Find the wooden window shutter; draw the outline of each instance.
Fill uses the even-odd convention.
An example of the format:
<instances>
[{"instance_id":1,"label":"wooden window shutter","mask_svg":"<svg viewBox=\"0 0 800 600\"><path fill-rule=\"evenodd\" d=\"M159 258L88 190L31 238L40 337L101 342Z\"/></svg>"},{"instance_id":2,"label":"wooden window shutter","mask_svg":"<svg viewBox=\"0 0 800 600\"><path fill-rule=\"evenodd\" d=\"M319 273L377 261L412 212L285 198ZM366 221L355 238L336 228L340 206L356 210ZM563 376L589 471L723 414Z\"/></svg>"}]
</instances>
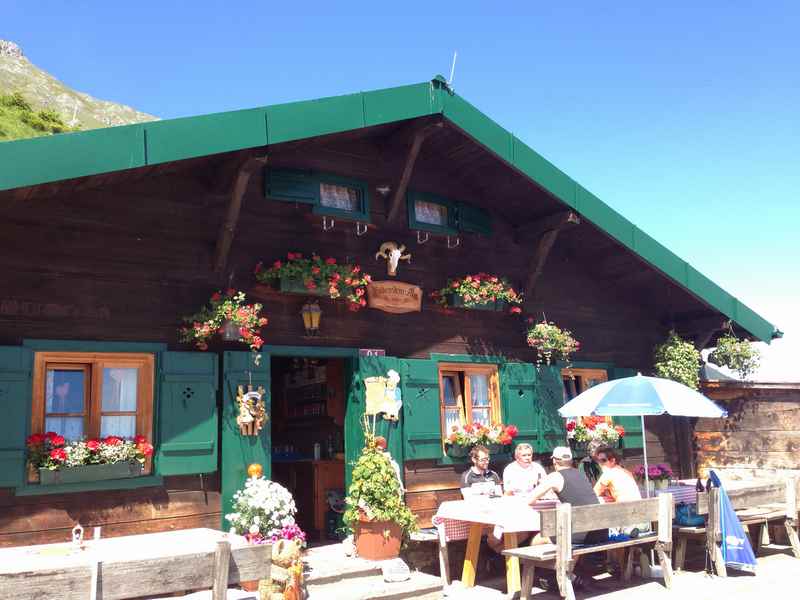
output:
<instances>
[{"instance_id":1,"label":"wooden window shutter","mask_svg":"<svg viewBox=\"0 0 800 600\"><path fill-rule=\"evenodd\" d=\"M641 422L641 417L637 416L630 416L624 417L612 417L615 424L620 425L625 429L625 435L623 439L623 444L626 449L643 447L643 440ZM609 380L622 378L636 375L636 370L625 368L612 368L608 370Z\"/></svg>"},{"instance_id":2,"label":"wooden window shutter","mask_svg":"<svg viewBox=\"0 0 800 600\"><path fill-rule=\"evenodd\" d=\"M3 417L0 421L0 487L15 487L23 485L25 478L27 426L31 403L32 352L29 348L0 346L0 413Z\"/></svg>"},{"instance_id":3,"label":"wooden window shutter","mask_svg":"<svg viewBox=\"0 0 800 600\"><path fill-rule=\"evenodd\" d=\"M540 436L538 442L537 452L550 453L554 447L567 445L566 438L565 419L559 415L558 410L564 403L564 389L560 368L555 366L540 366L536 368L538 376L536 391L536 402L538 407L539 427Z\"/></svg>"},{"instance_id":4,"label":"wooden window shutter","mask_svg":"<svg viewBox=\"0 0 800 600\"><path fill-rule=\"evenodd\" d=\"M533 365L528 363L505 363L501 366L499 374L502 402L502 417L505 424L515 425L520 431L514 443L529 443L536 449L536 442L539 436L537 415L535 404L536 394L536 371Z\"/></svg>"},{"instance_id":5,"label":"wooden window shutter","mask_svg":"<svg viewBox=\"0 0 800 600\"><path fill-rule=\"evenodd\" d=\"M271 199L290 202L295 202L315 205L319 205L319 183L310 171L304 170L278 169L266 169L265 174L265 195Z\"/></svg>"},{"instance_id":6,"label":"wooden window shutter","mask_svg":"<svg viewBox=\"0 0 800 600\"><path fill-rule=\"evenodd\" d=\"M218 386L217 355L197 352L163 352L161 356L160 391L157 425L158 443L156 450L156 472L161 475L191 474L217 471L218 439L218 421L217 392Z\"/></svg>"},{"instance_id":7,"label":"wooden window shutter","mask_svg":"<svg viewBox=\"0 0 800 600\"><path fill-rule=\"evenodd\" d=\"M404 456L406 460L433 459L442 457L442 439L440 401L438 379L438 363L432 360L414 359L401 359L401 382L403 397Z\"/></svg>"},{"instance_id":8,"label":"wooden window shutter","mask_svg":"<svg viewBox=\"0 0 800 600\"><path fill-rule=\"evenodd\" d=\"M463 232L490 235L492 232L492 224L490 214L485 210L468 204L458 203L458 229Z\"/></svg>"}]
</instances>

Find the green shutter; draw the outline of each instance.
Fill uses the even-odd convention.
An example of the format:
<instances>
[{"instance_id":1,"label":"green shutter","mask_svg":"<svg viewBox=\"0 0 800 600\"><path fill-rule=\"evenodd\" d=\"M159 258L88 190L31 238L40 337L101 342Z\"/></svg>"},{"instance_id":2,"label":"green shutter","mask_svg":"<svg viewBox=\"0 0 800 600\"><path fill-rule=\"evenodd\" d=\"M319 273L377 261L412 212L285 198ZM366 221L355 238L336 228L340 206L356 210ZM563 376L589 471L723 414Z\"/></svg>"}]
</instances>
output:
<instances>
[{"instance_id":1,"label":"green shutter","mask_svg":"<svg viewBox=\"0 0 800 600\"><path fill-rule=\"evenodd\" d=\"M319 204L319 184L311 172L306 170L276 169L266 169L265 174L265 193L267 197L277 200L310 204L315 205Z\"/></svg>"},{"instance_id":2,"label":"green shutter","mask_svg":"<svg viewBox=\"0 0 800 600\"><path fill-rule=\"evenodd\" d=\"M156 470L159 475L168 475L212 472L217 470L218 432L217 390L218 386L217 355L197 352L165 352L161 354L160 388L157 427L158 439Z\"/></svg>"},{"instance_id":3,"label":"green shutter","mask_svg":"<svg viewBox=\"0 0 800 600\"><path fill-rule=\"evenodd\" d=\"M410 229L427 231L438 234L445 235L454 235L458 233L458 211L456 203L452 202L445 198L432 194L424 193L410 190L406 194L408 215L408 223ZM447 223L444 225L431 224L417 221L416 217L415 204L417 200L441 205L447 207Z\"/></svg>"},{"instance_id":4,"label":"green shutter","mask_svg":"<svg viewBox=\"0 0 800 600\"><path fill-rule=\"evenodd\" d=\"M558 410L564 403L564 391L560 368L555 366L538 366L537 398L540 436L537 452L548 453L556 446L566 445L566 437L565 420L559 415Z\"/></svg>"},{"instance_id":5,"label":"green shutter","mask_svg":"<svg viewBox=\"0 0 800 600\"><path fill-rule=\"evenodd\" d=\"M24 484L26 455L25 439L27 434L31 401L32 350L24 347L0 347L0 413L2 417L0 421L0 487L15 487Z\"/></svg>"},{"instance_id":6,"label":"green shutter","mask_svg":"<svg viewBox=\"0 0 800 600\"><path fill-rule=\"evenodd\" d=\"M433 459L442 457L442 441L438 368L438 363L432 360L412 359L402 359L401 381L403 402L402 416L405 436L404 453L405 460Z\"/></svg>"},{"instance_id":7,"label":"green shutter","mask_svg":"<svg viewBox=\"0 0 800 600\"><path fill-rule=\"evenodd\" d=\"M458 227L461 232L474 233L489 235L492 233L492 226L490 214L486 210L466 204L458 203Z\"/></svg>"},{"instance_id":8,"label":"green shutter","mask_svg":"<svg viewBox=\"0 0 800 600\"><path fill-rule=\"evenodd\" d=\"M530 443L534 448L538 447L539 428L537 414L535 406L536 388L536 371L534 365L527 363L503 363L499 372L502 409L501 417L504 424L511 424L516 426L520 432L514 443Z\"/></svg>"},{"instance_id":9,"label":"green shutter","mask_svg":"<svg viewBox=\"0 0 800 600\"><path fill-rule=\"evenodd\" d=\"M625 429L624 446L626 449L643 447L643 442L641 422L641 417L637 416L629 416L625 417L613 417L614 423L620 425ZM633 376L636 376L636 370L625 368L612 368L607 370L608 374L610 380Z\"/></svg>"}]
</instances>

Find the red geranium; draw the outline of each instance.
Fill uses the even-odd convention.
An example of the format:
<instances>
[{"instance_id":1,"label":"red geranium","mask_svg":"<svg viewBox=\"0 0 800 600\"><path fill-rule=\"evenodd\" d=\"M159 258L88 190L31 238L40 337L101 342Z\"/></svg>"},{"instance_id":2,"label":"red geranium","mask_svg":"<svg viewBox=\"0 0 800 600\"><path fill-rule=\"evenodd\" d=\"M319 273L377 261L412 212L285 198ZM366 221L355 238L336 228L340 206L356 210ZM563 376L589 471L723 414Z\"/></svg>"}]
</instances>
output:
<instances>
[{"instance_id":1,"label":"red geranium","mask_svg":"<svg viewBox=\"0 0 800 600\"><path fill-rule=\"evenodd\" d=\"M619 436L620 437L624 437L625 433L625 429L622 426L618 425L614 427Z\"/></svg>"},{"instance_id":2,"label":"red geranium","mask_svg":"<svg viewBox=\"0 0 800 600\"><path fill-rule=\"evenodd\" d=\"M93 452L97 452L100 448L100 442L95 439L91 439L86 442L86 446L89 451Z\"/></svg>"},{"instance_id":3,"label":"red geranium","mask_svg":"<svg viewBox=\"0 0 800 600\"><path fill-rule=\"evenodd\" d=\"M146 457L152 456L153 452L153 446L146 442L141 442L136 445L138 451Z\"/></svg>"},{"instance_id":4,"label":"red geranium","mask_svg":"<svg viewBox=\"0 0 800 600\"><path fill-rule=\"evenodd\" d=\"M514 425L508 425L505 430L505 433L512 438L516 437L518 434L518 428Z\"/></svg>"},{"instance_id":5,"label":"red geranium","mask_svg":"<svg viewBox=\"0 0 800 600\"><path fill-rule=\"evenodd\" d=\"M574 430L576 426L576 423L573 421L569 421L566 425L566 429L568 432Z\"/></svg>"},{"instance_id":6,"label":"red geranium","mask_svg":"<svg viewBox=\"0 0 800 600\"><path fill-rule=\"evenodd\" d=\"M119 445L123 443L122 439L116 436L110 435L112 436L108 436L102 440L103 443L110 446L115 446Z\"/></svg>"},{"instance_id":7,"label":"red geranium","mask_svg":"<svg viewBox=\"0 0 800 600\"><path fill-rule=\"evenodd\" d=\"M56 448L52 450L49 454L50 458L56 461L60 462L64 462L67 460L67 456L66 451L62 448Z\"/></svg>"},{"instance_id":8,"label":"red geranium","mask_svg":"<svg viewBox=\"0 0 800 600\"><path fill-rule=\"evenodd\" d=\"M45 441L46 438L44 434L31 434L26 440L26 445L31 446L35 446L42 445Z\"/></svg>"}]
</instances>

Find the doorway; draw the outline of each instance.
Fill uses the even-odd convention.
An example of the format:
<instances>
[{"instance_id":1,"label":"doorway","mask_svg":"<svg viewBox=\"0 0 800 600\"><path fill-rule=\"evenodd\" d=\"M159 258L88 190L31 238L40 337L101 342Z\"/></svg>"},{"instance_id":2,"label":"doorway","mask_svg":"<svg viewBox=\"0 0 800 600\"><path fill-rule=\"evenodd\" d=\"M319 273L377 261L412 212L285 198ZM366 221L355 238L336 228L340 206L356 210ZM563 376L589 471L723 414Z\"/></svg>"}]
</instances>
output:
<instances>
[{"instance_id":1,"label":"doorway","mask_svg":"<svg viewBox=\"0 0 800 600\"><path fill-rule=\"evenodd\" d=\"M344 506L345 484L345 460L344 451L345 417L351 359L340 357L296 356L271 356L272 448L272 479L284 486L293 494L297 508L296 520L311 541L323 541L338 538Z\"/></svg>"}]
</instances>

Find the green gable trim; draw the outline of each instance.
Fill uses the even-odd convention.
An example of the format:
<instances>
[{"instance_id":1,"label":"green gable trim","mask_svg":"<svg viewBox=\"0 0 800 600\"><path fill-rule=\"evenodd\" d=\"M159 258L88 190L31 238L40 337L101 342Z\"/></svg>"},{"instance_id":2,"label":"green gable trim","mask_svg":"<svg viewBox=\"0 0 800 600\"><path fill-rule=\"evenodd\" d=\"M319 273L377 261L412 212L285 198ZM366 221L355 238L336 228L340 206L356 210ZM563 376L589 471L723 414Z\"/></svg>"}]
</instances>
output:
<instances>
[{"instance_id":1,"label":"green gable trim","mask_svg":"<svg viewBox=\"0 0 800 600\"><path fill-rule=\"evenodd\" d=\"M547 191L706 304L734 321L756 338L768 342L782 334L777 328L642 231L516 137L448 88L442 77L438 75L433 81L369 92L199 116L0 143L0 165L11 165L0 169L0 190L4 190L140 167L163 162L263 146L432 115L440 114L470 137Z\"/></svg>"}]
</instances>

